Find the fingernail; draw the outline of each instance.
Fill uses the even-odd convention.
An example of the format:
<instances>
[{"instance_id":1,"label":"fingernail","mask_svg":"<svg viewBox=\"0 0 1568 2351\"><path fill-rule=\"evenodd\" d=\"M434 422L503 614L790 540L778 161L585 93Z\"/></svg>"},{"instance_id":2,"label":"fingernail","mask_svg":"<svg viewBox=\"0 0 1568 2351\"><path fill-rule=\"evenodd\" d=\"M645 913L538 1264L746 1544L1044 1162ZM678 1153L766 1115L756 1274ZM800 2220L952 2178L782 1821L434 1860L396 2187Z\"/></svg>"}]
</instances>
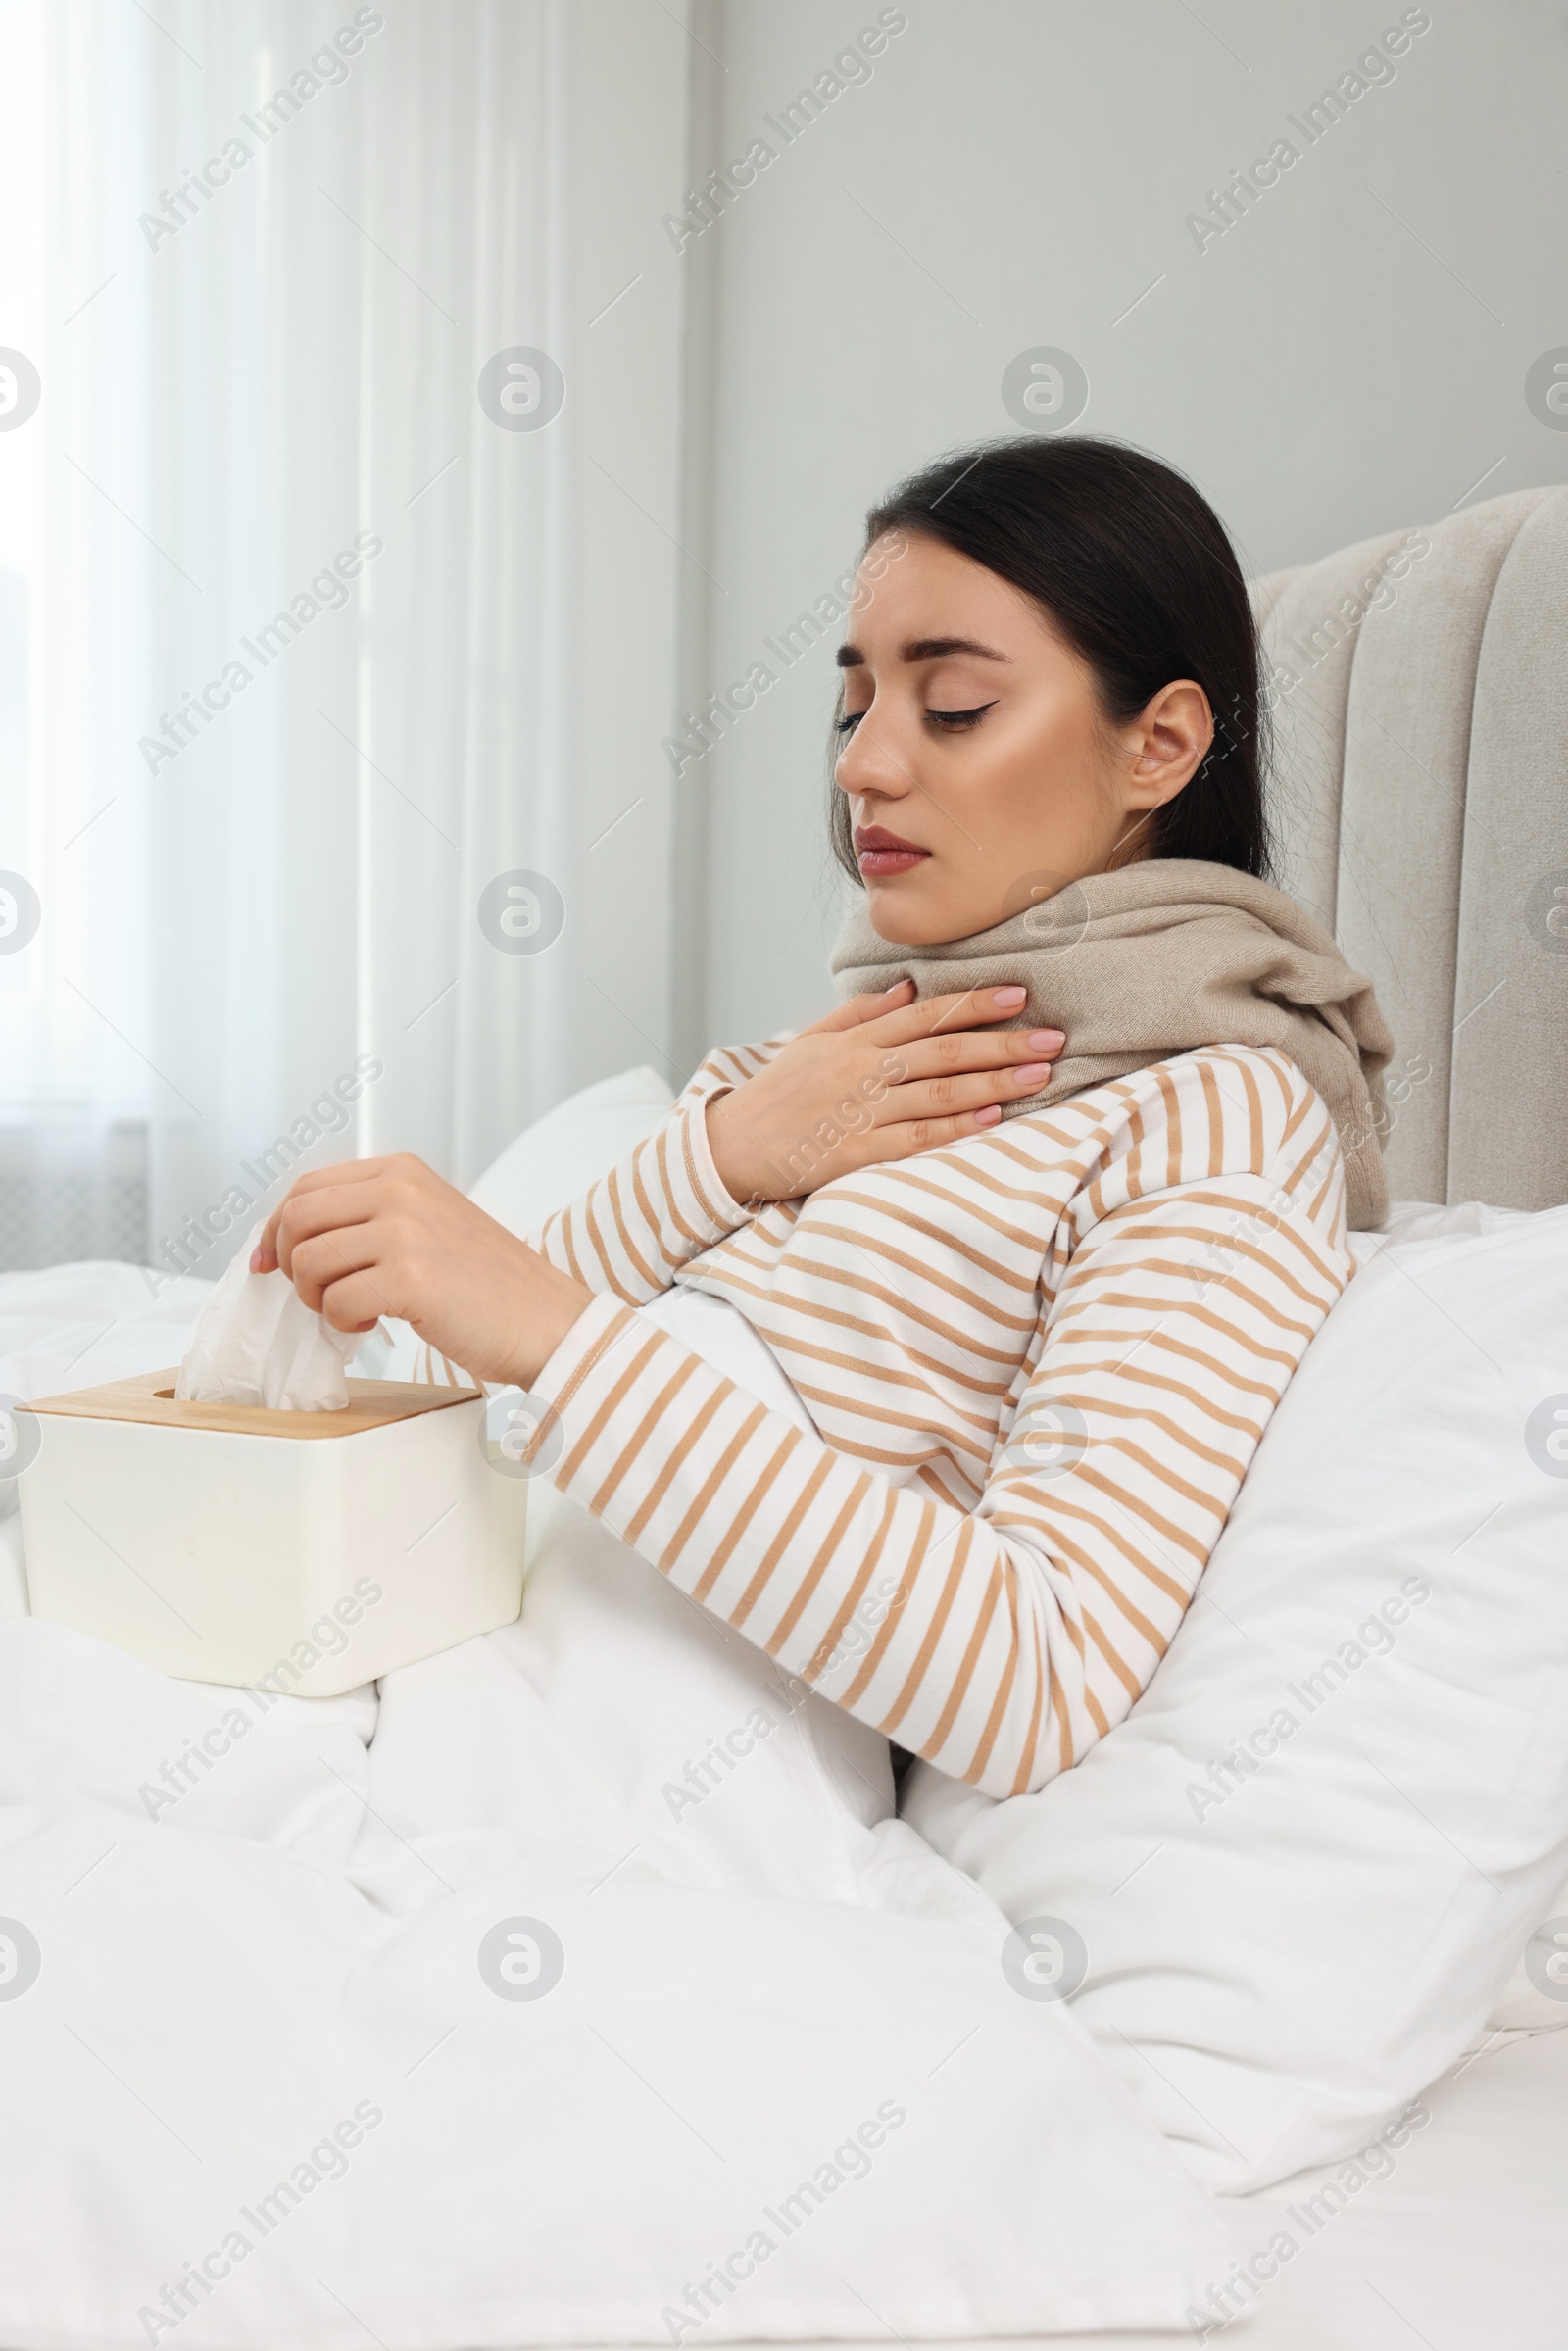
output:
<instances>
[{"instance_id":1,"label":"fingernail","mask_svg":"<svg viewBox=\"0 0 1568 2351\"><path fill-rule=\"evenodd\" d=\"M1026 1000L1027 990L1021 986L1004 986L996 991L995 1002L1000 1008L1012 1009L1022 1004Z\"/></svg>"},{"instance_id":2,"label":"fingernail","mask_svg":"<svg viewBox=\"0 0 1568 2351\"><path fill-rule=\"evenodd\" d=\"M975 1114L975 1123L977 1127L988 1127L1000 1121L1002 1114L1001 1106L991 1105L978 1110Z\"/></svg>"},{"instance_id":3,"label":"fingernail","mask_svg":"<svg viewBox=\"0 0 1568 2351\"><path fill-rule=\"evenodd\" d=\"M1065 1043L1064 1033L1055 1029L1041 1029L1029 1032L1028 1043L1033 1051L1053 1053Z\"/></svg>"},{"instance_id":4,"label":"fingernail","mask_svg":"<svg viewBox=\"0 0 1568 2351\"><path fill-rule=\"evenodd\" d=\"M259 1244L250 1254L249 1269L252 1273L259 1273L262 1265L262 1250Z\"/></svg>"},{"instance_id":5,"label":"fingernail","mask_svg":"<svg viewBox=\"0 0 1568 2351\"><path fill-rule=\"evenodd\" d=\"M1021 1091L1028 1091L1043 1084L1051 1074L1049 1064L1040 1063L1022 1066L1014 1072L1015 1083Z\"/></svg>"}]
</instances>

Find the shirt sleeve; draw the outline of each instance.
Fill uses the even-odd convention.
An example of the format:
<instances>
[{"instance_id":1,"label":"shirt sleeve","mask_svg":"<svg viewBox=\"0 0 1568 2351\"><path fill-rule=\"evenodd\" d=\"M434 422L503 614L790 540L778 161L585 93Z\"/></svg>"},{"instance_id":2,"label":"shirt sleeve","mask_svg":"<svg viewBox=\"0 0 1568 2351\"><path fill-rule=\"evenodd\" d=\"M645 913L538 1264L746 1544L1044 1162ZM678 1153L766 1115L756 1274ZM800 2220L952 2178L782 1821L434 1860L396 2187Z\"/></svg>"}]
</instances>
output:
<instances>
[{"instance_id":1,"label":"shirt sleeve","mask_svg":"<svg viewBox=\"0 0 1568 2351\"><path fill-rule=\"evenodd\" d=\"M719 1049L710 1055L681 1094L665 1122L570 1206L553 1215L527 1236L528 1245L587 1288L632 1306L648 1302L669 1288L678 1269L750 1221L751 1208L732 1200L715 1167L708 1142L706 1116L709 1105L765 1065L788 1038L783 1033L759 1045Z\"/></svg>"},{"instance_id":2,"label":"shirt sleeve","mask_svg":"<svg viewBox=\"0 0 1568 2351\"><path fill-rule=\"evenodd\" d=\"M1114 1167L1077 1196L1057 1236L1067 1262L1042 1272L1049 1296L976 1507L965 1511L917 1485L898 1484L771 1412L602 1289L537 1380L554 1482L692 1596L836 1702L948 1773L999 1797L1037 1788L1074 1762L1127 1713L1152 1675L1193 1595L1271 1412L1354 1265L1345 1246L1343 1163L1328 1112L1316 1105L1264 1173L1209 1177L1141 1196ZM846 1650L849 1628L875 1624L874 1636Z\"/></svg>"}]
</instances>

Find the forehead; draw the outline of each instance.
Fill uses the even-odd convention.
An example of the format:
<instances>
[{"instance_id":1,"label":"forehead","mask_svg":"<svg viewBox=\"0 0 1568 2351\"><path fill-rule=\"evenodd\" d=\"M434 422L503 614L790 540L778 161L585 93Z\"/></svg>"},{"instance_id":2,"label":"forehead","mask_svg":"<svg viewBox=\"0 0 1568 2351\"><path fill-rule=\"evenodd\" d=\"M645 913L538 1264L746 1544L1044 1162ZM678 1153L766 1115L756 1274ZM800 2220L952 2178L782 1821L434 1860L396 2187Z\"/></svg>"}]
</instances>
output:
<instances>
[{"instance_id":1,"label":"forehead","mask_svg":"<svg viewBox=\"0 0 1568 2351\"><path fill-rule=\"evenodd\" d=\"M903 532L886 534L867 548L859 563L839 658L841 667L856 667L866 661L929 660L943 651L1017 661L1054 640L1056 632L1032 599L973 559L934 539Z\"/></svg>"}]
</instances>

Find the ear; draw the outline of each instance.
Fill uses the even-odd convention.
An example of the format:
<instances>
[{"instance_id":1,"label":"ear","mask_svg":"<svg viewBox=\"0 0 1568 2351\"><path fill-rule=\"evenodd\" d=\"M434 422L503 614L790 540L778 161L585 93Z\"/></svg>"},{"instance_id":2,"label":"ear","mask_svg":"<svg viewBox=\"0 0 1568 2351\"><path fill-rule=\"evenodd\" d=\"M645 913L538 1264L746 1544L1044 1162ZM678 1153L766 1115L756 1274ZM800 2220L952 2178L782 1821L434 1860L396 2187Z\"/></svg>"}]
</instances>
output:
<instances>
[{"instance_id":1,"label":"ear","mask_svg":"<svg viewBox=\"0 0 1568 2351\"><path fill-rule=\"evenodd\" d=\"M1167 804L1187 785L1206 755L1214 737L1214 722L1207 697L1197 683L1189 679L1172 682L1154 695L1128 731L1131 756L1127 772L1125 805L1129 810L1152 809Z\"/></svg>"}]
</instances>

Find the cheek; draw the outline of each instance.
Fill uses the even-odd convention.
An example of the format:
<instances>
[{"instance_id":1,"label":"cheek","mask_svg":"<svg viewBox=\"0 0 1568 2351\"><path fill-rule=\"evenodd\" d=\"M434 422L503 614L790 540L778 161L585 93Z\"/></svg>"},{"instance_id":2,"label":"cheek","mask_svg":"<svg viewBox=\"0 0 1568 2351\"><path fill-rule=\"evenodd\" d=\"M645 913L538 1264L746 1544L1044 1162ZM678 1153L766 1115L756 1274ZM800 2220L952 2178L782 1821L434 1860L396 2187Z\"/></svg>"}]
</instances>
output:
<instances>
[{"instance_id":1,"label":"cheek","mask_svg":"<svg viewBox=\"0 0 1568 2351\"><path fill-rule=\"evenodd\" d=\"M1111 854L1122 825L1122 802L1116 790L1109 744L1097 709L1084 710L1074 699L1052 697L1036 704L998 733L976 767L974 795L964 792L967 829L985 844L987 871L1001 880L1011 913L1011 886L1022 878L1050 876L1054 887L1101 867Z\"/></svg>"},{"instance_id":2,"label":"cheek","mask_svg":"<svg viewBox=\"0 0 1568 2351\"><path fill-rule=\"evenodd\" d=\"M1056 822L1081 814L1098 816L1103 810L1109 788L1106 748L1097 714L1072 696L1053 694L1031 699L1004 717L982 752L977 744L977 773L983 790L997 802L998 813L1026 821L1047 818Z\"/></svg>"}]
</instances>

